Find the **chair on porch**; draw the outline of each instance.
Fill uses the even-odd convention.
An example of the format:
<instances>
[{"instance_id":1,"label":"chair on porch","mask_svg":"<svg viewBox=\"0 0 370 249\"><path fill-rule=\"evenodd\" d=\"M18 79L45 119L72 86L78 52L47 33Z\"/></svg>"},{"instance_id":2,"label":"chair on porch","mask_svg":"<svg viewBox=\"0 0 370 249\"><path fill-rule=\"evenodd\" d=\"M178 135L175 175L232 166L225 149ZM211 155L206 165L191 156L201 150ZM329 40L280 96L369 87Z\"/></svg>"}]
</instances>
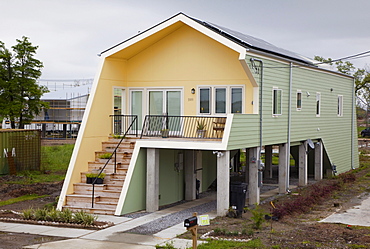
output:
<instances>
[{"instance_id":1,"label":"chair on porch","mask_svg":"<svg viewBox=\"0 0 370 249\"><path fill-rule=\"evenodd\" d=\"M213 122L213 129L216 133L216 137L218 138L222 138L223 132L225 127L226 119L227 118L216 118L216 121Z\"/></svg>"}]
</instances>

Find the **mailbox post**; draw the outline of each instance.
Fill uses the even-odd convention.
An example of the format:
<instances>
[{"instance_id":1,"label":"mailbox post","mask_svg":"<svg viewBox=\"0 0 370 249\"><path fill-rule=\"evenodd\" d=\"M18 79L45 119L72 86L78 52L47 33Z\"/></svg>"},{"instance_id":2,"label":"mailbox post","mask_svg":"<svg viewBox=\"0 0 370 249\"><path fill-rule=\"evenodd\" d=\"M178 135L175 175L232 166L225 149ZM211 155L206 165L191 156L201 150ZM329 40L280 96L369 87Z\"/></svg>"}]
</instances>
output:
<instances>
[{"instance_id":1,"label":"mailbox post","mask_svg":"<svg viewBox=\"0 0 370 249\"><path fill-rule=\"evenodd\" d=\"M188 231L191 231L192 235L193 246L192 247L193 249L197 249L197 231L198 223L197 212L194 212L192 217L189 218L184 220L184 227L186 227Z\"/></svg>"}]
</instances>

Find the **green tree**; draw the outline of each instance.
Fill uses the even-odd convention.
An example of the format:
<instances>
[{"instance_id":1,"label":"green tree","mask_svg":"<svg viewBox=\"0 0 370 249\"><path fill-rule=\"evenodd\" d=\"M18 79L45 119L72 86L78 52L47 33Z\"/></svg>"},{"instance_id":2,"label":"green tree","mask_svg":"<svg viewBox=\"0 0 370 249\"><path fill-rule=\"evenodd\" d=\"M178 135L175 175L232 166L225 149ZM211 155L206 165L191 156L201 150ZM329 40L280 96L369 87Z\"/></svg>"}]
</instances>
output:
<instances>
[{"instance_id":1,"label":"green tree","mask_svg":"<svg viewBox=\"0 0 370 249\"><path fill-rule=\"evenodd\" d=\"M356 96L358 96L362 95L362 94L370 91L370 73L368 70L357 68L357 71L356 68L352 63L348 61L343 62L342 60L335 61L335 62L330 58L326 59L320 56L315 56L314 59L329 65L333 65L335 63L336 67L339 72L353 76L355 80L355 92ZM355 73L352 74L350 73L356 69Z\"/></svg>"},{"instance_id":2,"label":"green tree","mask_svg":"<svg viewBox=\"0 0 370 249\"><path fill-rule=\"evenodd\" d=\"M44 64L34 57L39 46L33 46L27 37L22 37L22 40L17 39L17 44L12 47L12 51L6 48L4 43L0 41L0 115L10 119L12 128L16 128L16 124L18 121L18 128L23 129L25 124L28 124L34 117L40 113L42 109L48 107L46 103L40 100L41 96L48 91L46 87L39 86L36 81L41 75L41 70Z\"/></svg>"}]
</instances>

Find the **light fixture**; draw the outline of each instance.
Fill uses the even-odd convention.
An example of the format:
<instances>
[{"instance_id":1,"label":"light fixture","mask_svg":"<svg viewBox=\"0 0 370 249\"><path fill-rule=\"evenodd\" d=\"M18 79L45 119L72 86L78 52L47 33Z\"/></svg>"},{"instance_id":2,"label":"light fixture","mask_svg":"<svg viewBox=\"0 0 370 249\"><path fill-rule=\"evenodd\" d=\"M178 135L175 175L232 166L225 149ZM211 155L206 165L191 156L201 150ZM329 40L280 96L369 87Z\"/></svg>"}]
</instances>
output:
<instances>
[{"instance_id":1,"label":"light fixture","mask_svg":"<svg viewBox=\"0 0 370 249\"><path fill-rule=\"evenodd\" d=\"M195 89L193 87L191 90L191 94L195 94Z\"/></svg>"},{"instance_id":2,"label":"light fixture","mask_svg":"<svg viewBox=\"0 0 370 249\"><path fill-rule=\"evenodd\" d=\"M306 93L308 98L310 95L310 93L307 91Z\"/></svg>"},{"instance_id":3,"label":"light fixture","mask_svg":"<svg viewBox=\"0 0 370 249\"><path fill-rule=\"evenodd\" d=\"M332 93L334 89L332 88L330 90Z\"/></svg>"}]
</instances>

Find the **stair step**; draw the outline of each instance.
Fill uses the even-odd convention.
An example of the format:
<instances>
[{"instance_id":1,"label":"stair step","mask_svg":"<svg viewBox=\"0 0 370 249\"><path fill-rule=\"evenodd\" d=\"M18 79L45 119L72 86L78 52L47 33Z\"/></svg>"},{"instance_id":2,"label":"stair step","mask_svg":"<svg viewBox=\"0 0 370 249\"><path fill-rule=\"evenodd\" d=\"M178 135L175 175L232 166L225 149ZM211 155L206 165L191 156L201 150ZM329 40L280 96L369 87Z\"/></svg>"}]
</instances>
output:
<instances>
[{"instance_id":1,"label":"stair step","mask_svg":"<svg viewBox=\"0 0 370 249\"><path fill-rule=\"evenodd\" d=\"M64 208L62 209L66 209L67 208L74 212L83 210L88 213L94 214L109 215L114 215L115 213L115 209L101 208L93 207L95 208L87 207L83 208L78 206L73 206L67 205L62 207Z\"/></svg>"},{"instance_id":2,"label":"stair step","mask_svg":"<svg viewBox=\"0 0 370 249\"><path fill-rule=\"evenodd\" d=\"M84 210L89 213L114 215L115 211L122 189L127 173L134 147L136 142L135 139L124 139L116 151L116 155L115 160L113 157L107 164L107 159L101 159L100 156L106 153L112 153L116 148L121 139L116 139L109 136L108 141L102 142L102 151L95 151L95 161L91 162L88 162L88 171L90 172L95 169L102 169L105 165L104 172L106 175L103 184L94 184L94 198L91 197L93 186L90 184L86 184L86 174L89 172L81 172L81 183L74 183L73 186L74 194L66 195L66 205L62 208L68 208L73 211ZM114 173L114 168L116 164L116 173ZM94 208L91 208L92 204L94 200Z\"/></svg>"}]
</instances>

